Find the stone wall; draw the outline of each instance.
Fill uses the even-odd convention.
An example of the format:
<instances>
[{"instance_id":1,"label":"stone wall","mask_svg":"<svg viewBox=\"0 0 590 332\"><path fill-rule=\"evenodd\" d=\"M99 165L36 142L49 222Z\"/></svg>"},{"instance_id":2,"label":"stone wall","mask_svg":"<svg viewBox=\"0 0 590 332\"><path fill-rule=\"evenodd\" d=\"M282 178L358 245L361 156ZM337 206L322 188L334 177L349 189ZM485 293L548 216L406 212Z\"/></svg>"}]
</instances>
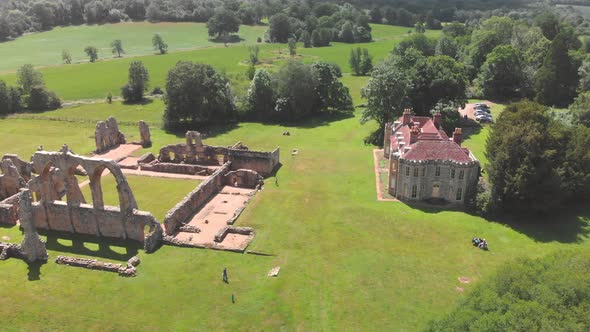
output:
<instances>
[{"instance_id":1,"label":"stone wall","mask_svg":"<svg viewBox=\"0 0 590 332\"><path fill-rule=\"evenodd\" d=\"M203 182L193 191L186 196L186 197L167 213L164 219L164 225L166 234L171 235L175 232L179 225L185 221L195 213L216 194L222 189L225 184L225 175L230 171L231 163L226 163L211 176Z\"/></svg>"},{"instance_id":2,"label":"stone wall","mask_svg":"<svg viewBox=\"0 0 590 332\"><path fill-rule=\"evenodd\" d=\"M255 171L261 175L266 177L271 175L279 163L280 153L280 149L277 147L274 151L270 152L253 151L240 149L229 149L229 159L232 163L232 169L247 169Z\"/></svg>"},{"instance_id":3,"label":"stone wall","mask_svg":"<svg viewBox=\"0 0 590 332\"><path fill-rule=\"evenodd\" d=\"M149 163L140 165L143 171L149 171L167 173L171 173L193 175L202 175L204 176L213 174L215 170L206 166L187 164L181 164L162 162L156 160Z\"/></svg>"},{"instance_id":4,"label":"stone wall","mask_svg":"<svg viewBox=\"0 0 590 332\"><path fill-rule=\"evenodd\" d=\"M125 144L126 142L124 134L119 131L118 125L116 119L110 116L106 121L101 121L97 123L95 130L95 138L96 152L101 152L106 151L121 144Z\"/></svg>"},{"instance_id":5,"label":"stone wall","mask_svg":"<svg viewBox=\"0 0 590 332\"><path fill-rule=\"evenodd\" d=\"M30 209L36 228L71 233L93 235L105 237L134 240L144 244L144 249L148 252L154 251L162 237L162 227L153 216L147 212L139 211L135 199L126 179L119 166L113 161L82 157L72 154L66 147L60 152L51 152L39 151L34 155L32 160L34 169L39 176L30 181L30 186L38 188L40 201L31 204ZM101 177L104 170L109 170L116 180L120 206L116 207L104 205L101 183ZM80 166L89 175L93 205L85 203L73 171ZM54 190L50 174L51 169L60 176L65 188L67 201L54 200L52 194Z\"/></svg>"},{"instance_id":6,"label":"stone wall","mask_svg":"<svg viewBox=\"0 0 590 332\"><path fill-rule=\"evenodd\" d=\"M246 169L239 169L239 170L228 172L224 177L224 181L226 185L243 188L249 188L253 189L258 188L262 185L264 180L262 176L255 171L250 170Z\"/></svg>"},{"instance_id":7,"label":"stone wall","mask_svg":"<svg viewBox=\"0 0 590 332\"><path fill-rule=\"evenodd\" d=\"M0 176L0 201L5 199L18 193L20 189L26 187L26 181L21 177L17 167L16 167L11 159L2 159L0 162L0 170L2 174Z\"/></svg>"},{"instance_id":8,"label":"stone wall","mask_svg":"<svg viewBox=\"0 0 590 332\"><path fill-rule=\"evenodd\" d=\"M18 155L12 154L5 154L2 158L2 160L11 160L13 164L17 169L19 174L25 181L29 181L31 177L32 169L32 164L23 160L18 157Z\"/></svg>"},{"instance_id":9,"label":"stone wall","mask_svg":"<svg viewBox=\"0 0 590 332\"><path fill-rule=\"evenodd\" d=\"M230 147L207 146L203 144L200 133L192 131L186 133L186 143L165 146L161 148L157 159L159 163L153 162L147 165L145 170L151 170L159 172L164 172L188 174L199 174L194 172L199 168L185 166L190 165L216 166L222 165L229 161L232 162L232 170L247 169L255 171L264 176L270 176L279 163L280 153L280 149L278 148L271 152L250 151L246 146L239 142ZM184 165L177 168L172 167L168 164L179 165Z\"/></svg>"}]
</instances>

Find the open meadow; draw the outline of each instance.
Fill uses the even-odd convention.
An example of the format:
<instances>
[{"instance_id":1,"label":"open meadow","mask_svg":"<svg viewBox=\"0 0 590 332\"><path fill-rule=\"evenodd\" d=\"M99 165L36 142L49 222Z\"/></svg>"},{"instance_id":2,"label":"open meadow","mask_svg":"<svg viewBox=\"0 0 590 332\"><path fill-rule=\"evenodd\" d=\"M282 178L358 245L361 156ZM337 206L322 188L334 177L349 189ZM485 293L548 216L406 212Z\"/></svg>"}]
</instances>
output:
<instances>
[{"instance_id":1,"label":"open meadow","mask_svg":"<svg viewBox=\"0 0 590 332\"><path fill-rule=\"evenodd\" d=\"M361 126L359 109L348 115L327 115L293 126L246 123L210 131L204 144L228 146L240 141L255 151L281 148L281 168L266 183L237 221L237 225L256 228L256 237L249 249L269 256L164 246L151 255L132 245L86 238L70 238L47 234L50 261L33 272L24 262L14 259L0 262L0 312L2 331L71 330L83 326L85 331L225 330L258 331L294 330L303 331L336 330L415 331L425 328L429 320L445 316L481 280L493 275L499 266L518 257L540 257L560 249L590 248L590 219L587 211L571 211L566 215L548 218L547 223L535 225L524 219L516 227L511 220L489 220L460 211L444 211L433 208L417 208L394 202L378 202L376 194L372 147L364 144L362 140L378 126L373 121ZM164 105L160 99L144 105L124 105L118 102L83 105L40 114L22 114L0 119L0 154L16 153L26 160L40 144L50 151L66 143L78 154L89 154L94 148L93 134L96 122L115 115L129 140L138 140L137 120L150 122L154 146L140 151L157 153L162 145L183 142L183 133L168 133L160 128ZM67 100L101 98L125 83L129 59L42 69L49 88ZM178 60L204 61L237 76L247 68L239 63L246 58L247 48L236 46L141 57L150 72L153 86L163 84L166 72ZM158 180L132 177L130 182L141 209L153 212L160 223L167 208L199 183L179 180ZM348 53L352 46L368 47L378 61L408 29L379 27L379 41L364 45L337 44L323 49L300 49L301 55L338 62L346 73ZM63 253L121 263L137 252L141 260L136 278L122 278L115 274L57 265L52 260ZM488 131L487 127L467 138L465 143L481 160ZM351 90L355 105L361 105L360 90L369 78L346 75L341 79ZM485 237L491 245L489 253L472 247L471 240L476 235ZM23 236L17 227L1 228L0 237L7 236L15 243ZM281 266L279 277L267 278L269 269ZM229 269L229 284L221 282L222 269ZM264 46L263 59L280 46ZM471 283L459 283L458 277L468 277Z\"/></svg>"}]
</instances>

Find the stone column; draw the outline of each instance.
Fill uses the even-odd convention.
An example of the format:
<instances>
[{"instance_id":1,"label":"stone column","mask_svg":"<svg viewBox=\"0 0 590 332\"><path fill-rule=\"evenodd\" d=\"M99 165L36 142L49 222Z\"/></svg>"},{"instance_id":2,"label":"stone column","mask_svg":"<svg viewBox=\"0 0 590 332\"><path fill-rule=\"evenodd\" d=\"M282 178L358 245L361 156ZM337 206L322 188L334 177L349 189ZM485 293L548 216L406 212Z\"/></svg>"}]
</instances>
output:
<instances>
[{"instance_id":1,"label":"stone column","mask_svg":"<svg viewBox=\"0 0 590 332\"><path fill-rule=\"evenodd\" d=\"M31 195L29 189L22 189L21 191L19 215L20 223L24 231L24 238L21 244L21 249L28 262L43 261L47 261L48 257L45 242L42 241L37 232L33 218Z\"/></svg>"}]
</instances>

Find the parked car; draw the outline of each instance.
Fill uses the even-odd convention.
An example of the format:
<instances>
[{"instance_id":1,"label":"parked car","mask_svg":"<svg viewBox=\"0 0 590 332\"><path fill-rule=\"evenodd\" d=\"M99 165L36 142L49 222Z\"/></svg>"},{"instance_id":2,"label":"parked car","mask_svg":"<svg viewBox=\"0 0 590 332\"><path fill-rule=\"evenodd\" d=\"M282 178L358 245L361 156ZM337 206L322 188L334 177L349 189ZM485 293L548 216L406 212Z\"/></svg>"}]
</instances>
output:
<instances>
[{"instance_id":1,"label":"parked car","mask_svg":"<svg viewBox=\"0 0 590 332\"><path fill-rule=\"evenodd\" d=\"M489 109L489 106L487 104L483 103L475 103L474 106L476 108L482 108Z\"/></svg>"},{"instance_id":2,"label":"parked car","mask_svg":"<svg viewBox=\"0 0 590 332\"><path fill-rule=\"evenodd\" d=\"M476 117L477 115L492 116L489 113L482 110L476 110L475 113Z\"/></svg>"},{"instance_id":3,"label":"parked car","mask_svg":"<svg viewBox=\"0 0 590 332\"><path fill-rule=\"evenodd\" d=\"M477 111L481 111L489 114L490 112L491 114L491 110L487 108L480 107L476 107L475 109L476 113Z\"/></svg>"},{"instance_id":4,"label":"parked car","mask_svg":"<svg viewBox=\"0 0 590 332\"><path fill-rule=\"evenodd\" d=\"M493 122L493 118L489 115L485 115L481 114L480 115L476 115L476 121L480 122L481 123L491 123Z\"/></svg>"}]
</instances>

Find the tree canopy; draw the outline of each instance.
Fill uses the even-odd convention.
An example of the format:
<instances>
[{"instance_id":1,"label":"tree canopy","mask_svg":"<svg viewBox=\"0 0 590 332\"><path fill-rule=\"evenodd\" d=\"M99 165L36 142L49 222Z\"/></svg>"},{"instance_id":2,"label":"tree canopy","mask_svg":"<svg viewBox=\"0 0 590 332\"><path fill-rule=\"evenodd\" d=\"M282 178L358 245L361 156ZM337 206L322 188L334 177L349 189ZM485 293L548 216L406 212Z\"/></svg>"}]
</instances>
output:
<instances>
[{"instance_id":1,"label":"tree canopy","mask_svg":"<svg viewBox=\"0 0 590 332\"><path fill-rule=\"evenodd\" d=\"M180 61L168 73L166 83L166 92L165 97L166 109L164 115L164 121L166 129L176 129L189 124L197 125L217 123L227 123L235 117L236 111L233 94L228 79L214 70L210 65Z\"/></svg>"}]
</instances>

